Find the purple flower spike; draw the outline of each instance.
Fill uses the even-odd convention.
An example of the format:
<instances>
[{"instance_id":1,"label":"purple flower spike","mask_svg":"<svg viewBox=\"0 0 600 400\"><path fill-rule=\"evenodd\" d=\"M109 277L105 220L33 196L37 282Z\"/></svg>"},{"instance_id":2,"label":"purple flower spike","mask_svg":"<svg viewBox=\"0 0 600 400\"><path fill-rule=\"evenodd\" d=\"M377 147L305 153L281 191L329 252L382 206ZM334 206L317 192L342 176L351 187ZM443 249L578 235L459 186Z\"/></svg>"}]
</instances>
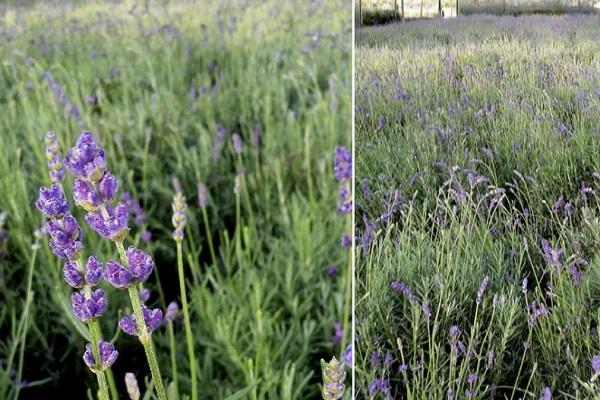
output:
<instances>
[{"instance_id":1,"label":"purple flower spike","mask_svg":"<svg viewBox=\"0 0 600 400\"><path fill-rule=\"evenodd\" d=\"M101 263L97 259L95 256L89 256L86 266L85 281L88 285L97 285L103 275L103 267Z\"/></svg>"},{"instance_id":2,"label":"purple flower spike","mask_svg":"<svg viewBox=\"0 0 600 400\"><path fill-rule=\"evenodd\" d=\"M479 305L481 302L484 294L486 290L489 283L489 276L485 275L483 279L477 293L476 303Z\"/></svg>"},{"instance_id":3,"label":"purple flower spike","mask_svg":"<svg viewBox=\"0 0 600 400\"><path fill-rule=\"evenodd\" d=\"M83 248L82 241L82 231L74 217L67 213L61 222L54 220L47 221L46 227L51 239L49 240L49 244L54 254L61 258L72 260L78 258Z\"/></svg>"},{"instance_id":4,"label":"purple flower spike","mask_svg":"<svg viewBox=\"0 0 600 400\"><path fill-rule=\"evenodd\" d=\"M100 205L100 201L96 192L92 186L88 183L79 179L75 179L73 186L73 197L77 205L81 207L87 211L96 211Z\"/></svg>"},{"instance_id":5,"label":"purple flower spike","mask_svg":"<svg viewBox=\"0 0 600 400\"><path fill-rule=\"evenodd\" d=\"M148 242L152 240L152 234L150 231L146 230L143 232L142 233L140 239L144 242Z\"/></svg>"},{"instance_id":6,"label":"purple flower spike","mask_svg":"<svg viewBox=\"0 0 600 400\"><path fill-rule=\"evenodd\" d=\"M344 147L336 146L334 156L334 173L337 180L341 182L346 181L351 179L352 171L352 156L349 150Z\"/></svg>"},{"instance_id":7,"label":"purple flower spike","mask_svg":"<svg viewBox=\"0 0 600 400\"><path fill-rule=\"evenodd\" d=\"M109 368L113 365L116 360L118 356L118 352L112 344L101 340L98 342L101 370ZM96 371L96 363L94 357L91 343L86 343L86 349L83 356L84 361L89 368L94 372Z\"/></svg>"},{"instance_id":8,"label":"purple flower spike","mask_svg":"<svg viewBox=\"0 0 600 400\"><path fill-rule=\"evenodd\" d=\"M342 185L339 189L339 202L337 210L341 213L347 214L348 213L352 212L352 198L350 195L348 188Z\"/></svg>"},{"instance_id":9,"label":"purple flower spike","mask_svg":"<svg viewBox=\"0 0 600 400\"><path fill-rule=\"evenodd\" d=\"M142 306L142 311L145 322L150 332L152 332L156 329L162 324L163 320L163 315L162 310L158 308L154 309L150 309L143 305Z\"/></svg>"},{"instance_id":10,"label":"purple flower spike","mask_svg":"<svg viewBox=\"0 0 600 400\"><path fill-rule=\"evenodd\" d=\"M539 400L552 400L552 392L550 388L549 387L545 387L542 391L541 398L540 396Z\"/></svg>"},{"instance_id":11,"label":"purple flower spike","mask_svg":"<svg viewBox=\"0 0 600 400\"><path fill-rule=\"evenodd\" d=\"M348 233L343 233L341 237L341 246L345 248L347 248L351 246L351 239Z\"/></svg>"},{"instance_id":12,"label":"purple flower spike","mask_svg":"<svg viewBox=\"0 0 600 400\"><path fill-rule=\"evenodd\" d=\"M68 150L64 162L67 169L77 177L81 179L96 182L102 178L106 169L105 162L104 151L94 140L91 132L83 132L78 139L75 146Z\"/></svg>"},{"instance_id":13,"label":"purple flower spike","mask_svg":"<svg viewBox=\"0 0 600 400\"><path fill-rule=\"evenodd\" d=\"M168 306L165 315L165 320L168 322L173 322L175 319L177 315L179 308L177 303L175 302L171 302Z\"/></svg>"},{"instance_id":14,"label":"purple flower spike","mask_svg":"<svg viewBox=\"0 0 600 400\"><path fill-rule=\"evenodd\" d=\"M105 298L103 289L98 289L92 292L90 299L86 299L84 291L78 292L74 292L71 297L72 307L74 314L81 320L85 322L92 318L96 318L102 315L106 308L107 302Z\"/></svg>"},{"instance_id":15,"label":"purple flower spike","mask_svg":"<svg viewBox=\"0 0 600 400\"><path fill-rule=\"evenodd\" d=\"M125 288L129 286L132 281L132 277L130 269L126 269L119 263L115 261L111 260L106 263L106 272L105 279L114 286L118 288Z\"/></svg>"},{"instance_id":16,"label":"purple flower spike","mask_svg":"<svg viewBox=\"0 0 600 400\"><path fill-rule=\"evenodd\" d=\"M562 267L561 254L562 256L563 250L560 246L555 248L551 247L548 241L544 239L541 242L546 261L549 266L558 267Z\"/></svg>"},{"instance_id":17,"label":"purple flower spike","mask_svg":"<svg viewBox=\"0 0 600 400\"><path fill-rule=\"evenodd\" d=\"M68 212L69 206L64 193L60 185L54 182L49 188L41 187L39 191L39 197L35 204L39 211L41 211L47 218L58 218Z\"/></svg>"},{"instance_id":18,"label":"purple flower spike","mask_svg":"<svg viewBox=\"0 0 600 400\"><path fill-rule=\"evenodd\" d=\"M203 183L199 183L197 188L198 198L199 204L201 208L206 208L208 201L208 192L206 187Z\"/></svg>"},{"instance_id":19,"label":"purple flower spike","mask_svg":"<svg viewBox=\"0 0 600 400\"><path fill-rule=\"evenodd\" d=\"M129 230L127 226L128 218L128 213L126 205L124 203L120 203L114 208L109 205L106 206L106 210L109 218L105 220L103 216L100 212L89 212L85 217L86 220L90 227L103 237L116 241L123 240Z\"/></svg>"},{"instance_id":20,"label":"purple flower spike","mask_svg":"<svg viewBox=\"0 0 600 400\"><path fill-rule=\"evenodd\" d=\"M106 171L103 177L100 181L98 185L98 191L102 200L105 202L111 201L115 196L118 190L119 184L118 180L112 175L111 175L109 171Z\"/></svg>"},{"instance_id":21,"label":"purple flower spike","mask_svg":"<svg viewBox=\"0 0 600 400\"><path fill-rule=\"evenodd\" d=\"M121 329L127 334L132 336L136 336L137 334L137 328L135 318L132 314L131 316L125 316L120 319L118 324Z\"/></svg>"},{"instance_id":22,"label":"purple flower spike","mask_svg":"<svg viewBox=\"0 0 600 400\"><path fill-rule=\"evenodd\" d=\"M131 277L135 280L139 282L143 282L148 278L151 273L154 266L154 263L152 259L148 254L143 251L132 246L131 246L126 250L126 255L128 262L129 266L128 268L131 272Z\"/></svg>"},{"instance_id":23,"label":"purple flower spike","mask_svg":"<svg viewBox=\"0 0 600 400\"><path fill-rule=\"evenodd\" d=\"M63 273L64 279L68 285L74 288L79 288L83 287L85 283L81 272L74 261L69 261L65 263L63 269Z\"/></svg>"},{"instance_id":24,"label":"purple flower spike","mask_svg":"<svg viewBox=\"0 0 600 400\"><path fill-rule=\"evenodd\" d=\"M64 168L61 156L60 155L60 149L57 141L55 132L50 131L45 134L46 154L47 165L50 171L50 175L53 182L58 182L64 180Z\"/></svg>"},{"instance_id":25,"label":"purple flower spike","mask_svg":"<svg viewBox=\"0 0 600 400\"><path fill-rule=\"evenodd\" d=\"M345 365L351 367L352 367L353 363L353 353L352 344L348 345L344 352L342 357Z\"/></svg>"},{"instance_id":26,"label":"purple flower spike","mask_svg":"<svg viewBox=\"0 0 600 400\"><path fill-rule=\"evenodd\" d=\"M235 153L239 155L240 154L242 153L242 142L241 138L239 134L236 133L232 135L233 146Z\"/></svg>"},{"instance_id":27,"label":"purple flower spike","mask_svg":"<svg viewBox=\"0 0 600 400\"><path fill-rule=\"evenodd\" d=\"M173 237L175 241L182 241L184 234L183 230L187 220L186 214L187 206L184 198L181 192L177 191L176 195L174 197L172 205L173 212L172 221L173 227L174 225Z\"/></svg>"}]
</instances>

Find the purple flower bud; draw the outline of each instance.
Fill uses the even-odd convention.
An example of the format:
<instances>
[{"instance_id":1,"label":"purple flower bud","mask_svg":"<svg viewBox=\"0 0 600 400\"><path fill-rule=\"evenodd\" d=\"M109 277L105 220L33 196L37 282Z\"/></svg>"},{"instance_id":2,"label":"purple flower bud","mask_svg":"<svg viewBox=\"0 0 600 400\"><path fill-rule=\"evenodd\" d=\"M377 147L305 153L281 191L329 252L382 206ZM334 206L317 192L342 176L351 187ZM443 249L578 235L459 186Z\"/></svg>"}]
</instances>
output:
<instances>
[{"instance_id":1,"label":"purple flower bud","mask_svg":"<svg viewBox=\"0 0 600 400\"><path fill-rule=\"evenodd\" d=\"M102 277L104 272L102 264L99 262L95 256L89 256L86 266L85 281L88 285L97 285Z\"/></svg>"},{"instance_id":2,"label":"purple flower bud","mask_svg":"<svg viewBox=\"0 0 600 400\"><path fill-rule=\"evenodd\" d=\"M101 340L98 341L99 355L101 363L101 369L106 369L111 367L116 360L118 356L118 352L112 344ZM94 372L96 371L96 363L94 357L91 343L87 343L85 347L85 351L83 357L84 361L89 368Z\"/></svg>"},{"instance_id":3,"label":"purple flower bud","mask_svg":"<svg viewBox=\"0 0 600 400\"><path fill-rule=\"evenodd\" d=\"M86 214L85 218L90 227L103 237L116 241L123 240L129 230L127 226L128 218L127 206L123 203L119 203L115 208L109 205L106 206L106 210L109 218L105 220L101 212L90 212Z\"/></svg>"},{"instance_id":4,"label":"purple flower bud","mask_svg":"<svg viewBox=\"0 0 600 400\"><path fill-rule=\"evenodd\" d=\"M105 298L103 289L97 289L92 292L90 298L86 299L84 291L76 292L72 293L71 300L73 312L78 318L85 322L92 318L96 318L102 315L106 308L107 302Z\"/></svg>"},{"instance_id":5,"label":"purple flower bud","mask_svg":"<svg viewBox=\"0 0 600 400\"><path fill-rule=\"evenodd\" d=\"M131 316L125 316L120 319L118 324L121 329L127 334L132 336L136 336L137 334L137 328L135 320L135 318L132 314Z\"/></svg>"},{"instance_id":6,"label":"purple flower bud","mask_svg":"<svg viewBox=\"0 0 600 400\"><path fill-rule=\"evenodd\" d=\"M152 240L152 234L150 231L146 230L142 232L141 237L140 237L143 242L148 242Z\"/></svg>"},{"instance_id":7,"label":"purple flower bud","mask_svg":"<svg viewBox=\"0 0 600 400\"><path fill-rule=\"evenodd\" d=\"M128 261L128 268L131 272L132 279L138 282L142 282L146 280L152 272L154 265L152 258L145 252L130 245L126 252L126 256Z\"/></svg>"},{"instance_id":8,"label":"purple flower bud","mask_svg":"<svg viewBox=\"0 0 600 400\"><path fill-rule=\"evenodd\" d=\"M221 153L225 139L226 131L224 127L220 124L217 124L216 128L216 132L214 140L212 156L212 160L215 162L220 160Z\"/></svg>"},{"instance_id":9,"label":"purple flower bud","mask_svg":"<svg viewBox=\"0 0 600 400\"><path fill-rule=\"evenodd\" d=\"M132 280L131 269L126 269L119 263L115 261L111 260L106 263L106 271L105 278L109 283L118 288L126 288L131 284Z\"/></svg>"},{"instance_id":10,"label":"purple flower bud","mask_svg":"<svg viewBox=\"0 0 600 400\"><path fill-rule=\"evenodd\" d=\"M341 213L345 213L346 214L352 212L352 199L350 195L349 190L346 186L340 186L339 191L339 201L337 210Z\"/></svg>"},{"instance_id":11,"label":"purple flower bud","mask_svg":"<svg viewBox=\"0 0 600 400\"><path fill-rule=\"evenodd\" d=\"M208 200L208 194L206 186L202 183L199 183L197 188L198 198L199 204L201 208L205 208L207 206Z\"/></svg>"},{"instance_id":12,"label":"purple flower bud","mask_svg":"<svg viewBox=\"0 0 600 400\"><path fill-rule=\"evenodd\" d=\"M102 178L106 169L105 162L104 151L94 140L91 132L83 132L78 139L74 147L68 150L64 162L68 170L75 176L80 179L96 182Z\"/></svg>"},{"instance_id":13,"label":"purple flower bud","mask_svg":"<svg viewBox=\"0 0 600 400\"><path fill-rule=\"evenodd\" d=\"M84 286L85 282L81 272L74 261L69 261L64 264L63 270L63 274L65 282L70 286L74 288L80 288Z\"/></svg>"},{"instance_id":14,"label":"purple flower bud","mask_svg":"<svg viewBox=\"0 0 600 400\"><path fill-rule=\"evenodd\" d=\"M232 135L232 137L233 145L235 153L239 155L240 154L242 153L242 142L241 138L239 134L236 133Z\"/></svg>"},{"instance_id":15,"label":"purple flower bud","mask_svg":"<svg viewBox=\"0 0 600 400\"><path fill-rule=\"evenodd\" d=\"M68 213L67 213L61 221L55 220L49 220L46 225L47 230L50 236L49 244L54 254L61 258L72 260L78 258L83 248L82 241L82 231L74 217Z\"/></svg>"},{"instance_id":16,"label":"purple flower bud","mask_svg":"<svg viewBox=\"0 0 600 400\"><path fill-rule=\"evenodd\" d=\"M352 173L352 156L349 150L344 147L336 146L334 154L334 174L336 179L340 182L346 181L351 179Z\"/></svg>"},{"instance_id":17,"label":"purple flower bud","mask_svg":"<svg viewBox=\"0 0 600 400\"><path fill-rule=\"evenodd\" d=\"M151 292L148 288L144 288L139 291L138 296L141 302L144 303L148 301L150 297L151 293Z\"/></svg>"},{"instance_id":18,"label":"purple flower bud","mask_svg":"<svg viewBox=\"0 0 600 400\"><path fill-rule=\"evenodd\" d=\"M351 239L348 233L343 233L341 237L341 246L345 248L347 248L351 246Z\"/></svg>"},{"instance_id":19,"label":"purple flower bud","mask_svg":"<svg viewBox=\"0 0 600 400\"><path fill-rule=\"evenodd\" d=\"M340 343L343 337L343 328L341 323L337 322L334 325L334 332L332 336L332 342L335 346L336 345Z\"/></svg>"},{"instance_id":20,"label":"purple flower bud","mask_svg":"<svg viewBox=\"0 0 600 400\"><path fill-rule=\"evenodd\" d=\"M252 133L252 143L253 145L257 150L260 146L262 133L262 129L260 125L258 124L257 124L253 126Z\"/></svg>"},{"instance_id":21,"label":"purple flower bud","mask_svg":"<svg viewBox=\"0 0 600 400\"><path fill-rule=\"evenodd\" d=\"M330 265L327 267L326 274L330 277L335 277L337 274L337 269L334 265Z\"/></svg>"},{"instance_id":22,"label":"purple flower bud","mask_svg":"<svg viewBox=\"0 0 600 400\"><path fill-rule=\"evenodd\" d=\"M548 387L544 387L544 388L542 391L541 398L540 396L539 400L552 400L552 392L550 388Z\"/></svg>"},{"instance_id":23,"label":"purple flower bud","mask_svg":"<svg viewBox=\"0 0 600 400\"><path fill-rule=\"evenodd\" d=\"M171 302L168 306L165 315L165 320L168 322L173 322L175 319L177 315L179 308L177 303L175 302Z\"/></svg>"},{"instance_id":24,"label":"purple flower bud","mask_svg":"<svg viewBox=\"0 0 600 400\"><path fill-rule=\"evenodd\" d=\"M90 183L79 179L75 179L73 186L73 197L77 205L81 207L87 211L96 211L100 205L100 200L96 192Z\"/></svg>"},{"instance_id":25,"label":"purple flower bud","mask_svg":"<svg viewBox=\"0 0 600 400\"><path fill-rule=\"evenodd\" d=\"M47 218L58 218L68 212L69 206L63 191L60 185L54 182L49 188L43 187L39 188L39 197L35 204L39 211L41 211Z\"/></svg>"},{"instance_id":26,"label":"purple flower bud","mask_svg":"<svg viewBox=\"0 0 600 400\"><path fill-rule=\"evenodd\" d=\"M349 344L345 350L342 357L345 365L351 367L353 366L353 353L352 344Z\"/></svg>"},{"instance_id":27,"label":"purple flower bud","mask_svg":"<svg viewBox=\"0 0 600 400\"><path fill-rule=\"evenodd\" d=\"M468 384L472 386L477 380L478 377L476 373L470 373L468 376L467 380Z\"/></svg>"},{"instance_id":28,"label":"purple flower bud","mask_svg":"<svg viewBox=\"0 0 600 400\"><path fill-rule=\"evenodd\" d=\"M60 149L57 141L55 132L51 131L46 133L45 137L47 165L50 171L50 175L53 182L61 182L64 178L64 168L61 156L60 155Z\"/></svg>"},{"instance_id":29,"label":"purple flower bud","mask_svg":"<svg viewBox=\"0 0 600 400\"><path fill-rule=\"evenodd\" d=\"M142 313L146 324L150 332L152 332L156 329L162 324L163 320L163 315L162 310L158 308L154 309L150 309L143 305L142 306Z\"/></svg>"},{"instance_id":30,"label":"purple flower bud","mask_svg":"<svg viewBox=\"0 0 600 400\"><path fill-rule=\"evenodd\" d=\"M106 202L110 202L115 196L118 190L119 184L118 179L111 175L109 171L106 171L103 177L100 181L98 185L98 191L100 195L102 201Z\"/></svg>"}]
</instances>

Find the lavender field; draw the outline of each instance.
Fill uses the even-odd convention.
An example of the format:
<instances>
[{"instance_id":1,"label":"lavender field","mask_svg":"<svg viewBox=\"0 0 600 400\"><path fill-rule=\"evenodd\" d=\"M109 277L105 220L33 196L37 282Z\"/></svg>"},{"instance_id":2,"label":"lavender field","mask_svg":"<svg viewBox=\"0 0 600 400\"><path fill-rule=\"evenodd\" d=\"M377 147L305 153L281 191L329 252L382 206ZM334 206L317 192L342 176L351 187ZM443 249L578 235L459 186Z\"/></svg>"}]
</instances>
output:
<instances>
[{"instance_id":1,"label":"lavender field","mask_svg":"<svg viewBox=\"0 0 600 400\"><path fill-rule=\"evenodd\" d=\"M597 332L600 319L600 22L599 16L519 17L476 16L449 20L420 21L361 29L357 32L356 69L356 302L356 398L391 399L600 399L600 339Z\"/></svg>"},{"instance_id":2,"label":"lavender field","mask_svg":"<svg viewBox=\"0 0 600 400\"><path fill-rule=\"evenodd\" d=\"M351 94L352 8L342 0L308 2L257 0L38 2L5 1L0 8L0 399L190 399L318 399L325 395L350 399L349 386L351 295L349 186L350 182Z\"/></svg>"}]
</instances>

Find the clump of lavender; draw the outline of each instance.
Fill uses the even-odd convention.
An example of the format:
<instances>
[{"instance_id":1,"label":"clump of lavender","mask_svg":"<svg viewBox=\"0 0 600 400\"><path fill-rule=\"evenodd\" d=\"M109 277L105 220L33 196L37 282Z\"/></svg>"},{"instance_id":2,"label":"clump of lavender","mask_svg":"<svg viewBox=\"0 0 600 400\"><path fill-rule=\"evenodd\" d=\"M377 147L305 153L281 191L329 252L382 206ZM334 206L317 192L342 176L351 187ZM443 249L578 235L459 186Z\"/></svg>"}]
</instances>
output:
<instances>
[{"instance_id":1,"label":"clump of lavender","mask_svg":"<svg viewBox=\"0 0 600 400\"><path fill-rule=\"evenodd\" d=\"M47 218L46 229L50 236L49 245L55 255L66 260L63 269L63 275L66 283L75 289L82 289L74 292L71 297L72 309L75 316L88 325L91 342L86 345L84 360L90 369L96 374L100 388L101 398L109 400L108 387L104 370L110 367L117 358L118 353L112 345L101 340L100 328L97 320L106 310L107 302L103 289L93 289L100 281L104 274L102 265L94 256L90 256L84 268L81 258L83 250L82 231L76 220L69 212L69 205L60 183L64 178L59 150L54 133L50 132L45 136L46 148L46 156L50 170L50 175L53 182L51 186L40 188L39 197L35 204L37 209Z\"/></svg>"},{"instance_id":2,"label":"clump of lavender","mask_svg":"<svg viewBox=\"0 0 600 400\"><path fill-rule=\"evenodd\" d=\"M133 198L129 192L123 192L121 196L121 201L124 202L127 208L129 215L133 218L133 222L136 226L141 227L145 223L146 219L146 215L138 200ZM146 242L150 241L152 236L150 231L144 229L142 232L140 237L142 241Z\"/></svg>"},{"instance_id":3,"label":"clump of lavender","mask_svg":"<svg viewBox=\"0 0 600 400\"><path fill-rule=\"evenodd\" d=\"M324 400L334 400L339 399L343 396L345 388L344 381L345 381L346 373L344 370L343 364L338 361L334 356L327 364L323 359L321 362L323 384L322 391L322 396Z\"/></svg>"},{"instance_id":4,"label":"clump of lavender","mask_svg":"<svg viewBox=\"0 0 600 400\"><path fill-rule=\"evenodd\" d=\"M176 193L173 199L172 207L173 211L172 222L174 229L172 236L176 243L178 271L182 309L184 317L188 356L190 367L190 379L192 386L192 399L195 400L198 398L198 392L196 374L196 364L190 320L189 309L187 299L186 287L183 267L182 244L184 236L184 229L187 219L186 213L187 207L178 181L174 179L174 184Z\"/></svg>"},{"instance_id":5,"label":"clump of lavender","mask_svg":"<svg viewBox=\"0 0 600 400\"><path fill-rule=\"evenodd\" d=\"M339 185L339 201L337 209L340 213L347 215L346 222L348 231L352 231L352 219L351 215L352 211L351 181L352 175L352 154L347 148L340 146L336 146L334 152L333 164L334 176ZM352 268L351 263L351 255L349 255L349 265L345 275L346 277L346 293L344 297L343 318L343 334L340 341L341 349L346 348L349 331L347 324L350 317L351 279L351 272ZM349 233L343 233L341 237L341 246L348 248L351 246L351 239Z\"/></svg>"},{"instance_id":6,"label":"clump of lavender","mask_svg":"<svg viewBox=\"0 0 600 400\"><path fill-rule=\"evenodd\" d=\"M51 72L44 72L42 76L47 83L56 99L63 107L66 115L72 118L81 126L82 122L81 115L77 107L66 95L63 89L59 83L55 79Z\"/></svg>"},{"instance_id":7,"label":"clump of lavender","mask_svg":"<svg viewBox=\"0 0 600 400\"><path fill-rule=\"evenodd\" d=\"M120 261L111 260L106 263L105 279L117 288L127 288L133 310L133 315L123 317L119 322L119 326L125 333L136 336L144 347L158 398L162 400L167 399L154 349L151 334L162 323L162 311L158 309L151 310L141 303L136 285L148 279L154 267L154 263L151 257L143 251L131 246L126 251L122 242L128 234L128 209L123 201L114 206L110 203L115 199L119 186L119 182L106 167L104 150L95 141L91 132L82 132L74 147L68 150L64 163L69 172L74 175L73 194L76 203L87 211L85 219L89 226L101 236L114 242L118 251Z\"/></svg>"}]
</instances>

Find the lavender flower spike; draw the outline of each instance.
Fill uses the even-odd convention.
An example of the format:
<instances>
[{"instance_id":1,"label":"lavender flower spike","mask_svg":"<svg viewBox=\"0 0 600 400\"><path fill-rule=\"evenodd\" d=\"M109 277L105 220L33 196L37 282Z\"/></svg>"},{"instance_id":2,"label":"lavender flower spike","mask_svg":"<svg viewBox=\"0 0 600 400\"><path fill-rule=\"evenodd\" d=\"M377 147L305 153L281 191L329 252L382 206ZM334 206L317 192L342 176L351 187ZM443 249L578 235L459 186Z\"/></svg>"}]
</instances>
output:
<instances>
[{"instance_id":1,"label":"lavender flower spike","mask_svg":"<svg viewBox=\"0 0 600 400\"><path fill-rule=\"evenodd\" d=\"M90 298L86 299L84 291L72 293L71 299L73 312L78 318L84 322L86 322L91 319L100 317L106 309L107 303L103 289L97 289L91 293Z\"/></svg>"},{"instance_id":2,"label":"lavender flower spike","mask_svg":"<svg viewBox=\"0 0 600 400\"><path fill-rule=\"evenodd\" d=\"M203 183L199 183L197 189L199 206L202 208L206 208L208 201L208 194L206 186Z\"/></svg>"},{"instance_id":3,"label":"lavender flower spike","mask_svg":"<svg viewBox=\"0 0 600 400\"><path fill-rule=\"evenodd\" d=\"M100 371L111 367L116 360L118 356L118 352L112 344L102 340L98 341L100 361ZM92 347L91 343L87 343L85 351L83 357L84 361L89 368L92 372L96 372L97 368L97 364L93 356Z\"/></svg>"},{"instance_id":4,"label":"lavender flower spike","mask_svg":"<svg viewBox=\"0 0 600 400\"><path fill-rule=\"evenodd\" d=\"M352 156L349 150L344 147L336 146L334 156L334 170L335 178L340 182L346 181L351 179L352 173Z\"/></svg>"},{"instance_id":5,"label":"lavender flower spike","mask_svg":"<svg viewBox=\"0 0 600 400\"><path fill-rule=\"evenodd\" d=\"M47 165L50 171L50 176L53 182L61 182L64 178L64 167L62 159L59 153L59 146L57 141L55 132L50 131L45 134L46 154Z\"/></svg>"},{"instance_id":6,"label":"lavender flower spike","mask_svg":"<svg viewBox=\"0 0 600 400\"><path fill-rule=\"evenodd\" d=\"M343 368L343 364L338 361L334 356L328 364L323 360L321 360L322 374L323 382L322 395L324 400L332 400L339 399L343 396L345 388L344 383L346 373Z\"/></svg>"},{"instance_id":7,"label":"lavender flower spike","mask_svg":"<svg viewBox=\"0 0 600 400\"><path fill-rule=\"evenodd\" d=\"M175 302L171 302L167 307L166 313L164 318L166 322L173 322L175 319L179 310L178 304Z\"/></svg>"},{"instance_id":8,"label":"lavender flower spike","mask_svg":"<svg viewBox=\"0 0 600 400\"><path fill-rule=\"evenodd\" d=\"M148 329L149 333L151 333L155 330L162 324L163 320L163 315L162 310L158 309L150 309L143 305L142 306L142 312L145 323ZM119 326L123 331L129 335L134 336L139 336L138 328L137 327L135 315L123 316L119 322Z\"/></svg>"},{"instance_id":9,"label":"lavender flower spike","mask_svg":"<svg viewBox=\"0 0 600 400\"><path fill-rule=\"evenodd\" d=\"M183 230L187 219L186 214L186 207L185 199L180 191L177 191L173 201L172 208L173 210L172 223L175 229L173 232L173 237L176 242L179 242L183 240Z\"/></svg>"},{"instance_id":10,"label":"lavender flower spike","mask_svg":"<svg viewBox=\"0 0 600 400\"><path fill-rule=\"evenodd\" d=\"M137 282L143 282L147 280L152 271L154 266L154 262L150 256L143 251L132 246L130 246L126 251L126 257L128 261L128 267L131 272L132 279Z\"/></svg>"},{"instance_id":11,"label":"lavender flower spike","mask_svg":"<svg viewBox=\"0 0 600 400\"><path fill-rule=\"evenodd\" d=\"M83 248L82 241L82 231L74 217L68 213L63 217L62 221L52 220L48 221L46 225L47 230L51 238L49 241L49 245L55 255L61 258L72 260L77 259L80 255Z\"/></svg>"},{"instance_id":12,"label":"lavender flower spike","mask_svg":"<svg viewBox=\"0 0 600 400\"><path fill-rule=\"evenodd\" d=\"M476 303L479 305L481 302L484 294L486 290L489 283L489 276L486 275L483 279L480 286L477 294Z\"/></svg>"},{"instance_id":13,"label":"lavender flower spike","mask_svg":"<svg viewBox=\"0 0 600 400\"><path fill-rule=\"evenodd\" d=\"M128 395L131 400L139 400L140 398L140 392L139 388L138 383L134 374L130 372L129 372L125 374L125 382Z\"/></svg>"}]
</instances>

